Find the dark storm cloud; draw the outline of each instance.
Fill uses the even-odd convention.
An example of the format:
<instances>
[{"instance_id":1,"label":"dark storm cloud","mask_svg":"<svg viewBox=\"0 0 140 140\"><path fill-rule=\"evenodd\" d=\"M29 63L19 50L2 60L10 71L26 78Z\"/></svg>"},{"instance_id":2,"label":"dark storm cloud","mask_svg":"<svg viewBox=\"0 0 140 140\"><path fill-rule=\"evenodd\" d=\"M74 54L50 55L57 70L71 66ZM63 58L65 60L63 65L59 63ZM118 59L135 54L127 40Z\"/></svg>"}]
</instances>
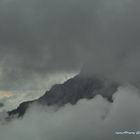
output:
<instances>
[{"instance_id":1,"label":"dark storm cloud","mask_svg":"<svg viewBox=\"0 0 140 140\"><path fill-rule=\"evenodd\" d=\"M0 78L0 88L9 88L13 87L18 89L26 85L30 88L38 85L31 86L30 82L40 78L40 82L46 73L47 74L54 72L65 71L67 72L76 70L83 65L83 71L86 74L102 74L113 79L125 82L139 82L140 76L139 72L140 70L139 56L140 50L140 42L139 38L140 30L139 26L140 24L139 11L140 2L135 0L61 0L46 0L48 1L40 0L17 0L7 0L1 1L0 8L0 58ZM79 139L83 140L104 139L115 140L119 139L121 140L128 139L138 140L139 136L134 136L130 135L124 136L119 136L115 135L116 131L138 131L140 125L139 120L140 116L139 109L139 89L130 86L120 87L115 94L113 104L98 96L89 101L85 100L80 100L76 106L67 105L56 112L51 107L45 110L37 106L30 109L22 120L15 119L14 121L7 125L0 125L1 139L15 139L31 139L43 140L47 138L49 140L55 139L66 140L72 140ZM2 115L2 120L7 114Z\"/></svg>"},{"instance_id":2,"label":"dark storm cloud","mask_svg":"<svg viewBox=\"0 0 140 140\"><path fill-rule=\"evenodd\" d=\"M0 11L1 18L0 27L0 48L1 52L0 55L1 59L0 63L1 67L2 79L4 83L3 86L7 87L9 81L10 85L12 81L31 78L33 74L43 75L51 71L69 71L77 69L81 64L78 58L80 54L79 48L77 48L77 44L81 50L81 45L86 46L86 35L89 30L92 23L92 17L95 13L93 12L95 7L95 1L91 2L90 1L85 5L85 1L62 1L64 0L56 1L37 1L39 0L33 1L32 0L26 1L21 1L10 0L1 2ZM89 5L92 4L92 6Z\"/></svg>"},{"instance_id":3,"label":"dark storm cloud","mask_svg":"<svg viewBox=\"0 0 140 140\"><path fill-rule=\"evenodd\" d=\"M84 64L86 68L84 68L87 73L91 72L94 73L102 73L118 79L127 81L137 79L139 76L140 65L138 62L140 49L139 48L140 43L139 38L140 31L139 28L139 7L140 3L138 1L124 0L105 0L107 1L99 0L71 0L73 1L65 0L46 0L48 1L40 0L18 0L20 1L12 0L2 0L0 6L0 60L1 88L7 88L23 86L23 84L32 79L30 82L34 80L34 75L44 76L45 73L64 71L74 71L80 68ZM136 73L132 78L131 73ZM14 84L14 82L18 82L19 84Z\"/></svg>"}]
</instances>

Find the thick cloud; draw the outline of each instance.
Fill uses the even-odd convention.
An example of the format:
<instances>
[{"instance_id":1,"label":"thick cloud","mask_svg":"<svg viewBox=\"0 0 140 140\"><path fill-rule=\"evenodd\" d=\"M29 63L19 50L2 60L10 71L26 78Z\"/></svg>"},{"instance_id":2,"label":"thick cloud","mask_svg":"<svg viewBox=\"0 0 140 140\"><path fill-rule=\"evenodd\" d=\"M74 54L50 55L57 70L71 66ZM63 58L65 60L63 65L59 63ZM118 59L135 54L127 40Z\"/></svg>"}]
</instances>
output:
<instances>
[{"instance_id":1,"label":"thick cloud","mask_svg":"<svg viewBox=\"0 0 140 140\"><path fill-rule=\"evenodd\" d=\"M69 73L74 73L82 67L85 74L102 74L107 77L124 82L136 83L139 84L140 80L140 66L139 59L140 47L140 42L139 38L140 34L140 22L139 11L140 2L136 0L56 0L1 0L0 3L0 89L9 91L16 90L29 90L46 89L47 79L54 73L58 74ZM22 120L15 119L14 121L7 125L0 125L0 139L5 140L17 140L21 139L40 140L75 140L79 139L84 140L100 140L104 139L115 140L120 139L135 140L139 140L139 135L116 135L115 131L139 131L140 124L139 121L140 116L139 109L140 102L139 99L139 90L129 86L120 88L114 97L114 101L112 104L107 102L106 100L99 96L94 99L89 101L85 100L81 100L76 106L67 105L59 110L55 111L55 108L48 108L44 111L43 107L32 107ZM5 117L6 114L1 114L1 120Z\"/></svg>"},{"instance_id":2,"label":"thick cloud","mask_svg":"<svg viewBox=\"0 0 140 140\"><path fill-rule=\"evenodd\" d=\"M106 139L111 140L138 140L140 135L125 134L123 135L117 135L116 132L123 132L127 131L130 132L134 132L139 131L140 125L139 121L140 113L139 107L140 105L140 101L139 90L129 85L123 87L120 87L115 94L113 103L110 103L105 99L98 95L94 99L90 100L82 100L78 102L78 104L73 106L68 104L62 108L58 110L54 107L47 107L45 108L37 105L33 105L28 111L28 112L23 119L16 119L8 124L0 124L0 139L5 140L16 140L20 139L34 140L75 140L79 139L84 140L102 140Z\"/></svg>"},{"instance_id":3,"label":"thick cloud","mask_svg":"<svg viewBox=\"0 0 140 140\"><path fill-rule=\"evenodd\" d=\"M140 23L139 14L139 8L140 2L135 0L105 0L107 1L101 0L57 0L59 1L49 0L46 1L42 0L2 0L0 4L0 73L1 89L14 89L26 87L29 83L33 83L36 78L36 74L39 77L44 77L44 75L55 72L74 72L81 68L84 64L85 73L101 73L112 78L123 81L139 81L139 74L140 66L138 62L140 49L139 48L140 43L139 38L140 31L139 28Z\"/></svg>"}]
</instances>

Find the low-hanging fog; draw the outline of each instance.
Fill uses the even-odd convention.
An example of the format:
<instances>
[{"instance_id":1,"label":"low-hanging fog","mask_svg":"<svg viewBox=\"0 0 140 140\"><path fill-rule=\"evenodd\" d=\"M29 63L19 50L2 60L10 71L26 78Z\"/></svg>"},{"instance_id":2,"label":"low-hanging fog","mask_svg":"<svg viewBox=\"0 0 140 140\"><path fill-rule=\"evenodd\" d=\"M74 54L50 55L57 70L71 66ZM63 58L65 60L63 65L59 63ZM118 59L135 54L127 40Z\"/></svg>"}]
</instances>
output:
<instances>
[{"instance_id":1,"label":"low-hanging fog","mask_svg":"<svg viewBox=\"0 0 140 140\"><path fill-rule=\"evenodd\" d=\"M124 132L126 131L131 132L135 132L140 130L140 120L139 122L140 112L139 108L140 104L140 91L136 88L129 85L124 86L119 88L117 92L114 95L114 102L110 103L102 97L98 95L94 99L90 100L81 100L74 106L68 104L58 110L54 107L43 107L38 105L34 105L30 107L23 119L19 119L15 118L10 124L4 123L0 125L0 139L5 140L46 140L75 140L79 139L84 140L102 140L106 139L111 140L139 140L140 135L134 135L130 134L120 135L114 134L117 132Z\"/></svg>"},{"instance_id":2,"label":"low-hanging fog","mask_svg":"<svg viewBox=\"0 0 140 140\"><path fill-rule=\"evenodd\" d=\"M12 91L32 91L45 90L48 84L52 85L47 78L56 74L56 77L61 74L75 75L80 70L83 75L98 74L118 82L122 85L118 89L114 96L114 102L110 103L105 99L99 95L91 100L81 100L74 106L68 104L58 110L54 107L45 107L37 105L32 105L22 119L15 118L10 122L5 122L5 113L0 114L1 121L0 128L0 140L58 140L106 140L139 140L140 135L118 135L114 133L128 131L132 132L140 131L140 112L139 108L140 104L140 65L139 61L140 57L140 15L140 1L136 0L56 0L1 0L0 3L0 89L3 96L9 96ZM28 96L28 92L21 92L21 94ZM64 81L69 78L64 78Z\"/></svg>"}]
</instances>

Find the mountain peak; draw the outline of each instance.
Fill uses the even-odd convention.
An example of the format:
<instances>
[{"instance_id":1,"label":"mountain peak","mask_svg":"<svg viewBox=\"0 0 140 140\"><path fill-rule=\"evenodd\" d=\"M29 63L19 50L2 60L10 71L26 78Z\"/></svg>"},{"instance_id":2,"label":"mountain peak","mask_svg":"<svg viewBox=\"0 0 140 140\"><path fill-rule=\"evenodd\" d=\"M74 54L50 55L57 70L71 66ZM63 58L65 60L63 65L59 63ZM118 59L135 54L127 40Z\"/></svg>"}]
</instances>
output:
<instances>
[{"instance_id":1,"label":"mountain peak","mask_svg":"<svg viewBox=\"0 0 140 140\"><path fill-rule=\"evenodd\" d=\"M56 105L60 107L68 103L72 104L73 105L77 103L80 99L91 99L95 97L96 95L100 95L107 99L108 101L112 102L112 95L114 94L118 87L118 85L116 82L112 82L99 76L84 76L80 74L66 81L65 83L61 84L57 84L55 85L41 97L39 99L22 103L21 103L17 109L13 110L8 112L10 116L17 115L20 117L21 117L24 115L30 104L36 102L42 105L46 105L50 106L52 105Z\"/></svg>"}]
</instances>

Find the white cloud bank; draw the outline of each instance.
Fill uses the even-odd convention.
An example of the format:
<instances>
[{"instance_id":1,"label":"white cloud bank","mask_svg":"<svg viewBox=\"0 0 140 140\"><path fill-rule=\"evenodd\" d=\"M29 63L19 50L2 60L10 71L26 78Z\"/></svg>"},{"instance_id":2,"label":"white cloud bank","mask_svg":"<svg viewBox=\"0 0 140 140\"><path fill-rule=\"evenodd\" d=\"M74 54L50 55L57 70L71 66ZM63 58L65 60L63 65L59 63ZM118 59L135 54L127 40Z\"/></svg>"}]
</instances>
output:
<instances>
[{"instance_id":1,"label":"white cloud bank","mask_svg":"<svg viewBox=\"0 0 140 140\"><path fill-rule=\"evenodd\" d=\"M55 107L49 107L45 108L37 105L33 106L29 109L27 114L25 115L23 119L16 119L10 123L4 125L0 124L0 139L3 140L79 140L106 140L104 139L113 140L139 140L140 135L116 135L115 132L132 131L140 131L140 120L139 122L140 114L140 108L139 110L140 103L140 99L139 90L129 85L128 86L120 87L114 96L114 102L110 103L100 96L97 96L93 99L88 101L84 100L79 101L77 105L73 106L68 104L64 107L56 111Z\"/></svg>"}]
</instances>

